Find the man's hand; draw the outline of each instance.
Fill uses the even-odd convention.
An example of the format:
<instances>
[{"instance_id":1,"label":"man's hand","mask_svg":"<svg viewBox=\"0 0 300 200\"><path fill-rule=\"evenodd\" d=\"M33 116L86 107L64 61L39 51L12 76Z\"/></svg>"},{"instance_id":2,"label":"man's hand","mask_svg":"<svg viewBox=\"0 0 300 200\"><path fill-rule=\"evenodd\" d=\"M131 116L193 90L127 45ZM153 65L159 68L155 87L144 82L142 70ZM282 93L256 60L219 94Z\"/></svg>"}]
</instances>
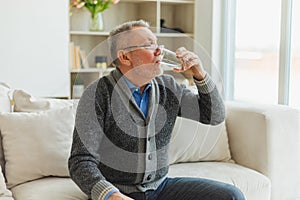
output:
<instances>
[{"instance_id":1,"label":"man's hand","mask_svg":"<svg viewBox=\"0 0 300 200\"><path fill-rule=\"evenodd\" d=\"M109 200L135 200L131 198L126 196L119 192L115 192L117 193L113 193L108 199Z\"/></svg>"},{"instance_id":2,"label":"man's hand","mask_svg":"<svg viewBox=\"0 0 300 200\"><path fill-rule=\"evenodd\" d=\"M187 73L192 75L195 78L199 80L203 80L206 74L206 72L203 67L202 63L199 57L194 53L185 49L184 47L181 47L176 50L176 56L181 60L182 64L182 68L180 69L174 69L175 72L187 72Z\"/></svg>"}]
</instances>

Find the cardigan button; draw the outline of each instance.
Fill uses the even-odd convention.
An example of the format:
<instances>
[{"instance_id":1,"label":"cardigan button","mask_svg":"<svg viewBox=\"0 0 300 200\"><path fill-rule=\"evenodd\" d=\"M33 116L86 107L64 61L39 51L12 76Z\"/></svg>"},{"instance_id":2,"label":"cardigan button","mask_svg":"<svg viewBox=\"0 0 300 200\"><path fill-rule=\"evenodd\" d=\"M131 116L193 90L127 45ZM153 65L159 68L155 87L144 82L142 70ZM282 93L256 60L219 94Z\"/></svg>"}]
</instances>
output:
<instances>
[{"instance_id":1,"label":"cardigan button","mask_svg":"<svg viewBox=\"0 0 300 200\"><path fill-rule=\"evenodd\" d=\"M147 178L148 181L151 180L152 176L150 173Z\"/></svg>"}]
</instances>

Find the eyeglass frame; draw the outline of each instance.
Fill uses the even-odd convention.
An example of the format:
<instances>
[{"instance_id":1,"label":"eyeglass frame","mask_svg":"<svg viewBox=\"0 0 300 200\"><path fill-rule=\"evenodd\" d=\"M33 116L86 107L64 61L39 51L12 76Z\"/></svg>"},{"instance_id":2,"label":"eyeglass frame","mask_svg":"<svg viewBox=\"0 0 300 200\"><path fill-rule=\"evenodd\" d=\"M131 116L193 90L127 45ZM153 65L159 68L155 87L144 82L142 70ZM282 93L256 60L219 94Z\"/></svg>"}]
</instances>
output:
<instances>
[{"instance_id":1,"label":"eyeglass frame","mask_svg":"<svg viewBox=\"0 0 300 200\"><path fill-rule=\"evenodd\" d=\"M140 48L150 50L157 50L159 47L159 49L163 49L164 47L164 45L154 44L147 44L143 45L129 46L122 49L124 50L133 49L131 48L136 49L134 48L138 49Z\"/></svg>"}]
</instances>

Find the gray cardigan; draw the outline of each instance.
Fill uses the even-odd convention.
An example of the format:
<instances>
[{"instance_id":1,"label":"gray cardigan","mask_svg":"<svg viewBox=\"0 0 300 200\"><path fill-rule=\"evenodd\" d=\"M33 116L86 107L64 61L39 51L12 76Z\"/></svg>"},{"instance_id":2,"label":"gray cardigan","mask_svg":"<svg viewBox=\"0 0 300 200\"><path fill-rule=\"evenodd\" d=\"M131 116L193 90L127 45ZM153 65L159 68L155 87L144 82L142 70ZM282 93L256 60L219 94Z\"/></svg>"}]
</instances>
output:
<instances>
[{"instance_id":1,"label":"gray cardigan","mask_svg":"<svg viewBox=\"0 0 300 200\"><path fill-rule=\"evenodd\" d=\"M156 189L166 176L168 171L168 147L173 127L177 116L180 116L213 125L223 122L225 116L224 105L215 85L208 75L203 81L195 81L198 91L197 95L177 83L172 76L164 75L157 77L151 81L152 86L150 92L148 114L145 118L136 104L128 87L124 80L120 71L116 69L108 75L91 84L85 91L80 100L77 110L71 153L69 160L69 167L70 175L74 182L92 199L103 199L111 190L119 190L126 193Z\"/></svg>"}]
</instances>

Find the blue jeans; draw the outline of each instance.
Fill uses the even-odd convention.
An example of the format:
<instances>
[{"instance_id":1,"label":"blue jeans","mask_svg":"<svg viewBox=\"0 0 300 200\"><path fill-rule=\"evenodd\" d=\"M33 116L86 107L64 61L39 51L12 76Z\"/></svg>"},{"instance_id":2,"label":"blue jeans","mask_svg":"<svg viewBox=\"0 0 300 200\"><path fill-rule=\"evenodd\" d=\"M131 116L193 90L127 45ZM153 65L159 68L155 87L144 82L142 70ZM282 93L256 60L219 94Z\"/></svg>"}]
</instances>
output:
<instances>
[{"instance_id":1,"label":"blue jeans","mask_svg":"<svg viewBox=\"0 0 300 200\"><path fill-rule=\"evenodd\" d=\"M232 185L228 184L207 179L197 178L166 178L162 184L155 190L151 190L144 192L131 193L126 195L136 200L245 200L245 198L241 191L236 187Z\"/></svg>"}]
</instances>

